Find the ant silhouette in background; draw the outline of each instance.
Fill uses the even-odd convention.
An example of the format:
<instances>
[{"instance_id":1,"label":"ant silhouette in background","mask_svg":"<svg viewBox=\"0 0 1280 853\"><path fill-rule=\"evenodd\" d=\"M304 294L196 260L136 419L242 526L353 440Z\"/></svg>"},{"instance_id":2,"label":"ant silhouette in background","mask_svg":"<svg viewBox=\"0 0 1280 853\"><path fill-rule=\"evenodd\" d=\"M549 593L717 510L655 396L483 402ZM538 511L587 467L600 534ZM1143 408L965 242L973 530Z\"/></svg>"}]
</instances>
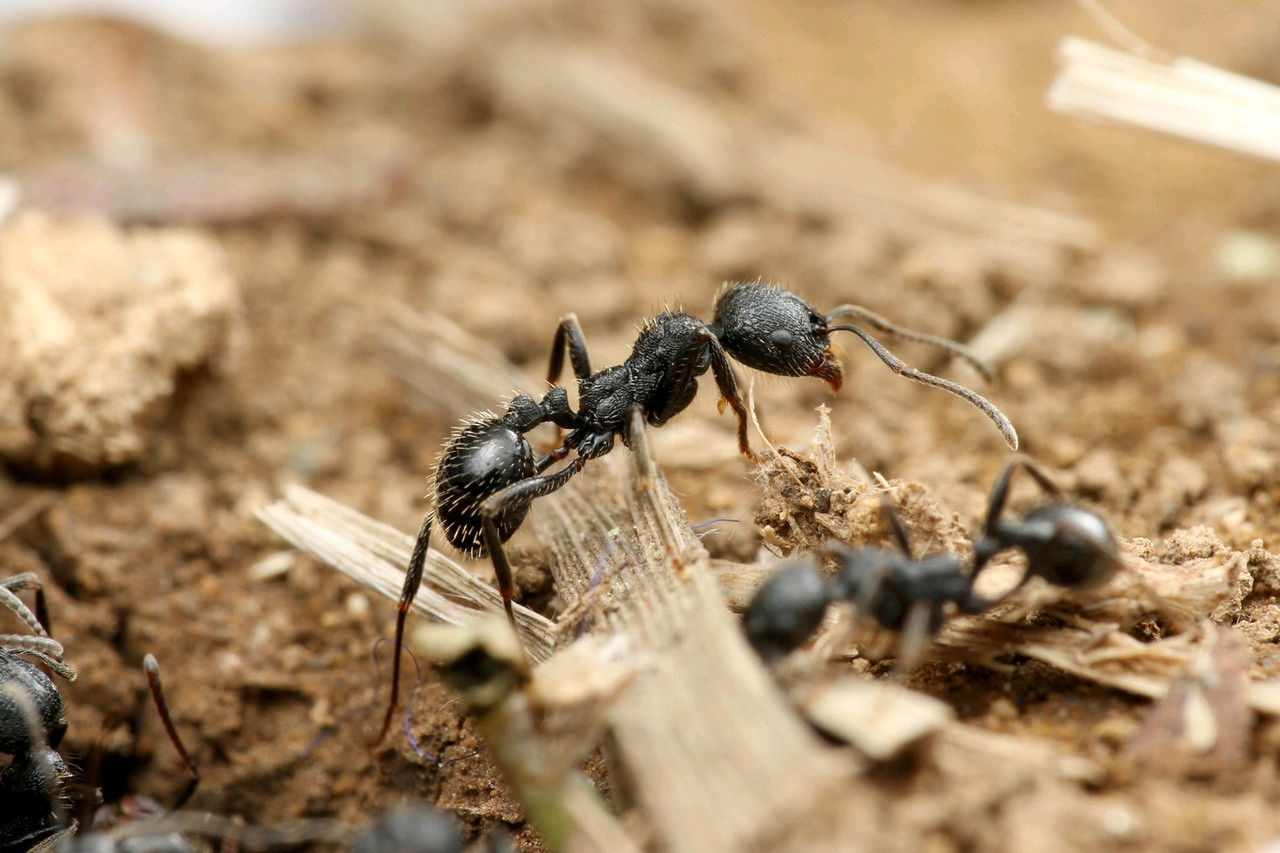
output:
<instances>
[{"instance_id":1,"label":"ant silhouette in background","mask_svg":"<svg viewBox=\"0 0 1280 853\"><path fill-rule=\"evenodd\" d=\"M457 429L439 457L434 475L435 507L425 517L412 554L399 603L394 644L391 698L379 741L389 728L398 698L399 665L405 619L422 577L433 525L437 522L452 546L471 557L491 557L507 617L520 636L513 603L513 573L502 544L521 526L534 500L562 488L588 461L610 453L618 439L630 447L629 413L638 406L649 426L661 427L692 403L700 377L711 370L724 406L735 412L739 452L759 462L747 439L748 417L729 358L772 375L820 378L838 392L844 379L830 340L833 332L848 331L863 340L887 366L903 377L956 394L989 417L1011 447L1017 448L1017 435L1007 418L985 398L962 386L908 367L867 332L852 325L832 325L836 318L849 314L891 336L935 346L969 362L989 378L990 370L969 349L953 341L904 329L859 306L844 305L825 315L788 290L760 282L729 286L718 295L711 324L678 310L659 314L643 326L628 358L622 364L593 372L583 332L572 313L561 320L553 341L547 380L553 386L539 402L527 394L514 397L501 415L484 412ZM553 451L538 457L524 435L545 422L567 431ZM575 411L559 381L567 352L577 383L578 405ZM551 473L551 467L575 454L567 466Z\"/></svg>"},{"instance_id":2,"label":"ant silhouette in background","mask_svg":"<svg viewBox=\"0 0 1280 853\"><path fill-rule=\"evenodd\" d=\"M869 617L882 628L901 633L903 640L901 659L909 665L918 658L922 641L942 627L949 604L961 613L980 614L994 603L973 592L974 580L996 554L1011 547L1024 551L1028 565L1022 578L1007 596L1036 576L1065 589L1086 589L1102 585L1113 577L1121 562L1116 541L1103 520L1093 512L1061 500L1059 488L1028 459L1017 459L1007 464L993 485L982 533L974 542L974 569L966 574L957 556L946 553L913 559L902 522L891 505L882 505L883 517L900 550L892 551L870 546L855 548L839 542L825 543L818 554L836 560L836 577L827 579L813 558L804 557L788 562L763 583L747 607L742 624L749 642L765 660L776 660L803 646L819 628L829 603L840 600L855 604L859 618ZM1007 520L1003 516L1012 478L1019 468L1026 470L1054 501L1031 509L1021 520Z\"/></svg>"},{"instance_id":3,"label":"ant silhouette in background","mask_svg":"<svg viewBox=\"0 0 1280 853\"><path fill-rule=\"evenodd\" d=\"M743 625L749 642L766 661L780 658L803 645L819 627L829 602L846 601L855 605L858 619L869 618L882 628L903 635L903 659L913 660L924 638L941 628L949 605L965 613L981 613L990 606L990 602L972 592L972 580L965 572L958 557L950 552L931 555L918 560L914 558L901 519L892 505L882 503L881 514L899 550L868 546L856 548L834 540L821 546L817 555L834 559L837 569L834 578L827 579L813 558L800 558L784 566L762 584L744 614Z\"/></svg>"}]
</instances>

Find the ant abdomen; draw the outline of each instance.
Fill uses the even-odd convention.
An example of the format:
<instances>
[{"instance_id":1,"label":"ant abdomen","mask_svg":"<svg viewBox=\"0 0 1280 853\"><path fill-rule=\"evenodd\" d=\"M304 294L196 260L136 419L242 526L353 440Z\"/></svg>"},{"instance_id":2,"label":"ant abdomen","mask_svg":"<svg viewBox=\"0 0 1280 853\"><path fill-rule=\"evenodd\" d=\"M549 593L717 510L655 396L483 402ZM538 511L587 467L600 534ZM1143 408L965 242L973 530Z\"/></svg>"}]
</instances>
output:
<instances>
[{"instance_id":1,"label":"ant abdomen","mask_svg":"<svg viewBox=\"0 0 1280 853\"><path fill-rule=\"evenodd\" d=\"M510 485L531 478L537 473L534 452L525 437L502 419L491 416L465 425L457 431L442 453L436 472L436 518L450 544L475 559L488 555L482 533L482 504L490 497ZM521 525L530 508L529 501L513 501L494 514L494 523L501 541L507 541Z\"/></svg>"},{"instance_id":2,"label":"ant abdomen","mask_svg":"<svg viewBox=\"0 0 1280 853\"><path fill-rule=\"evenodd\" d=\"M1081 507L1071 504L1055 503L1034 508L1026 514L1022 524L1029 530L1043 526L1051 532L1045 544L1032 540L1023 542L1022 546L1027 553L1033 574L1057 586L1073 589L1086 589L1099 586L1111 579L1120 563L1118 547L1112 534L1100 517Z\"/></svg>"}]
</instances>

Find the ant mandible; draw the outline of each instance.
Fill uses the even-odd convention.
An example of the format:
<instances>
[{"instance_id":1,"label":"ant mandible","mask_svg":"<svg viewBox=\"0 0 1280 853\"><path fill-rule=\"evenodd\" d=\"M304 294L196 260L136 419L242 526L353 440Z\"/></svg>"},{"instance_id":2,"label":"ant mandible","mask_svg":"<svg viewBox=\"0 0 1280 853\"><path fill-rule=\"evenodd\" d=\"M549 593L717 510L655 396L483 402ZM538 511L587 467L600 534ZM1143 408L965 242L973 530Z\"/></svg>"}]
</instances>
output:
<instances>
[{"instance_id":1,"label":"ant mandible","mask_svg":"<svg viewBox=\"0 0 1280 853\"><path fill-rule=\"evenodd\" d=\"M718 295L711 324L678 310L654 316L642 329L627 359L620 365L593 372L582 329L572 313L562 318L554 338L548 372L549 390L540 403L526 394L515 397L502 415L484 413L457 429L439 458L434 474L435 510L426 515L416 541L399 602L393 655L392 694L379 741L389 728L398 696L399 655L406 616L422 577L433 523L437 518L450 544L471 557L491 557L507 617L519 636L513 605L513 573L502 546L525 519L533 500L562 488L588 461L611 452L617 438L630 447L629 414L637 406L650 426L660 427L689 406L697 392L698 379L710 369L722 400L736 415L739 452L759 462L748 441L748 418L729 359L773 375L820 378L838 392L844 379L830 342L833 331L849 331L865 342L896 374L958 395L990 417L1010 446L1017 448L1017 435L1007 418L987 400L968 388L908 367L869 334L856 326L831 324L840 316L853 315L883 333L937 347L966 360L990 378L990 371L973 352L953 341L904 329L859 306L843 305L824 316L795 294L776 286L756 282L729 286ZM524 434L546 422L569 431L552 452L537 458ZM567 352L578 386L578 409L571 409L565 389L557 385ZM551 474L547 470L576 452L571 464Z\"/></svg>"}]
</instances>

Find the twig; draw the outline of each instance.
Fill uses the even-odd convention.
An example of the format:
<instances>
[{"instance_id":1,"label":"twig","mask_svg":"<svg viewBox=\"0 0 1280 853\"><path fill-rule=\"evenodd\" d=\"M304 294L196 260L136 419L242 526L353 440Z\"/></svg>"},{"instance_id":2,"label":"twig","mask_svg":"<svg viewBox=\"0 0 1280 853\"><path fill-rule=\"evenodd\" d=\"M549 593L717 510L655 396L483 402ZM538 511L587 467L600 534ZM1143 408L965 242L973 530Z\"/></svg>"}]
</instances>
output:
<instances>
[{"instance_id":1,"label":"twig","mask_svg":"<svg viewBox=\"0 0 1280 853\"><path fill-rule=\"evenodd\" d=\"M1059 112L1119 121L1208 144L1280 161L1280 88L1183 57L1166 64L1158 64L1081 38L1067 37L1059 44L1058 57L1064 67L1046 95L1049 108Z\"/></svg>"}]
</instances>

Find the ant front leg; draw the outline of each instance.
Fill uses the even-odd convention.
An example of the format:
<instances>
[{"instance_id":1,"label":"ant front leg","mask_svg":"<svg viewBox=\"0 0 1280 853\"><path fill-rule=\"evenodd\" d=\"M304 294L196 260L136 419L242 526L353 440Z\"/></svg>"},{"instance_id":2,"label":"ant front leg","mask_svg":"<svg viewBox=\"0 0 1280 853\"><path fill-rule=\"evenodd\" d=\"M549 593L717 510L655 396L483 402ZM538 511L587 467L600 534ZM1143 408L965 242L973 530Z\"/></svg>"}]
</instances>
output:
<instances>
[{"instance_id":1,"label":"ant front leg","mask_svg":"<svg viewBox=\"0 0 1280 853\"><path fill-rule=\"evenodd\" d=\"M525 507L534 499L550 494L564 486L585 464L586 458L579 456L569 465L553 474L540 475L516 482L486 499L480 507L481 528L484 545L493 563L500 594L507 617L519 640L520 632L515 615L513 601L515 592L513 571L505 553L497 522L503 513Z\"/></svg>"},{"instance_id":2,"label":"ant front leg","mask_svg":"<svg viewBox=\"0 0 1280 853\"><path fill-rule=\"evenodd\" d=\"M737 438L740 453L746 456L753 462L763 465L764 459L750 448L748 437L748 413L739 393L736 378L721 342L708 330L704 339L711 351L711 368L721 397L720 406L722 411L726 403L733 411L737 420Z\"/></svg>"}]
</instances>

